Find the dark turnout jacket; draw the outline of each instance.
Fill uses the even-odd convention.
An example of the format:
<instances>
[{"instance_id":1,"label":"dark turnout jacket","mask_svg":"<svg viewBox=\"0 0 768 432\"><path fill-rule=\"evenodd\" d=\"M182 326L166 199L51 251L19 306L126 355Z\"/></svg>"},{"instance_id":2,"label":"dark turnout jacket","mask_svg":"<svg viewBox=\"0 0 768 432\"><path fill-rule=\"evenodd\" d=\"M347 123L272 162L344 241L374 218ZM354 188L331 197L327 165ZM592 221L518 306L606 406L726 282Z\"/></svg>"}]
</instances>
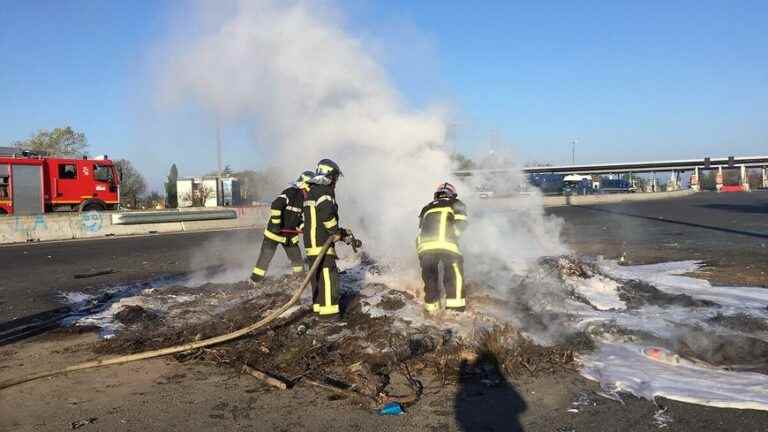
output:
<instances>
[{"instance_id":1,"label":"dark turnout jacket","mask_svg":"<svg viewBox=\"0 0 768 432\"><path fill-rule=\"evenodd\" d=\"M306 198L303 203L303 211L304 225L303 236L306 254L308 256L314 256L318 255L325 241L330 237L336 234L339 229L339 224L338 207L335 198L335 192L333 186L311 183ZM328 251L328 255L335 256L335 251L332 246Z\"/></svg>"},{"instance_id":2,"label":"dark turnout jacket","mask_svg":"<svg viewBox=\"0 0 768 432\"><path fill-rule=\"evenodd\" d=\"M270 218L265 232L265 236L280 243L286 243L289 239L293 244L298 242L298 234L303 220L302 213L302 209L306 191L294 186L286 189L272 201L270 212Z\"/></svg>"},{"instance_id":3,"label":"dark turnout jacket","mask_svg":"<svg viewBox=\"0 0 768 432\"><path fill-rule=\"evenodd\" d=\"M419 218L419 224L420 232L417 238L417 253L420 254L430 251L450 252L461 255L458 241L467 224L467 216L465 203L456 198L438 198L426 205L421 211Z\"/></svg>"}]
</instances>

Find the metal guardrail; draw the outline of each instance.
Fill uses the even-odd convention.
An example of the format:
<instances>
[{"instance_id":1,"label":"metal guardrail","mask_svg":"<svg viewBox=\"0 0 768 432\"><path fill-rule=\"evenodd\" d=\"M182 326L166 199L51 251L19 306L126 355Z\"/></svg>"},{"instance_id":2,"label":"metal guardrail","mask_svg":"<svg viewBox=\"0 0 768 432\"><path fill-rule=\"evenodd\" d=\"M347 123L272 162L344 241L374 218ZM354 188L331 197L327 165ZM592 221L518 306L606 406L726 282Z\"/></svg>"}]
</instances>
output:
<instances>
[{"instance_id":1,"label":"metal guardrail","mask_svg":"<svg viewBox=\"0 0 768 432\"><path fill-rule=\"evenodd\" d=\"M233 219L237 219L237 211L229 209L219 209L215 210L185 211L174 210L170 211L142 212L138 212L116 213L112 214L112 225L129 225L138 224L163 223L214 220Z\"/></svg>"}]
</instances>

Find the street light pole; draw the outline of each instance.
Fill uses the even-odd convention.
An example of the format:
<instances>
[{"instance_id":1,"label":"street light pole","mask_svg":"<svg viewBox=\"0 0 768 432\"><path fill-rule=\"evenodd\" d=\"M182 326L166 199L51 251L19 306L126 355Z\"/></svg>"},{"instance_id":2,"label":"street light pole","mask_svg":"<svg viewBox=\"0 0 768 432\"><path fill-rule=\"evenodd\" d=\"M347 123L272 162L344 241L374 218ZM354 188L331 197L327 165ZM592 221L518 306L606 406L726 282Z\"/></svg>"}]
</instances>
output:
<instances>
[{"instance_id":1,"label":"street light pole","mask_svg":"<svg viewBox=\"0 0 768 432\"><path fill-rule=\"evenodd\" d=\"M572 165L575 165L575 151L577 140L573 140L571 141L572 147Z\"/></svg>"},{"instance_id":2,"label":"street light pole","mask_svg":"<svg viewBox=\"0 0 768 432\"><path fill-rule=\"evenodd\" d=\"M221 178L223 169L222 168L222 149L221 136L220 125L217 120L216 131L216 141L217 163L217 168L218 176Z\"/></svg>"}]
</instances>

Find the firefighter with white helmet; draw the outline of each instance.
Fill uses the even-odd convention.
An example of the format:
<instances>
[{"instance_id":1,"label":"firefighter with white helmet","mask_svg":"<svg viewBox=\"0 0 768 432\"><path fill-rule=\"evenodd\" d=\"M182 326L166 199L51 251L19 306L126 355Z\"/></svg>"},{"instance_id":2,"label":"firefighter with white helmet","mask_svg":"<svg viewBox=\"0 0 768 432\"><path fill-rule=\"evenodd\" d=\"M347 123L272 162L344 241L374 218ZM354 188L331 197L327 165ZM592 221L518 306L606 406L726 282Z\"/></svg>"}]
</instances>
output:
<instances>
[{"instance_id":1,"label":"firefighter with white helmet","mask_svg":"<svg viewBox=\"0 0 768 432\"><path fill-rule=\"evenodd\" d=\"M329 159L323 159L318 162L314 177L307 181L309 188L303 207L304 226L303 235L307 264L311 265L320 253L323 245L328 238L338 235L341 239L357 248L362 244L355 238L350 231L339 227L339 219L338 206L335 196L335 187L342 173L337 163ZM339 272L336 263L337 256L333 244L322 259L320 266L311 281L313 290L313 311L320 316L337 316L340 312Z\"/></svg>"},{"instance_id":2,"label":"firefighter with white helmet","mask_svg":"<svg viewBox=\"0 0 768 432\"><path fill-rule=\"evenodd\" d=\"M465 204L459 200L454 186L447 182L439 184L432 201L423 207L419 216L419 234L417 238L417 248L425 289L425 311L429 314L439 313L441 293L438 268L443 267L443 282L446 292L446 308L462 312L466 305L464 283L463 259L459 244L459 240L467 225L467 214Z\"/></svg>"}]
</instances>

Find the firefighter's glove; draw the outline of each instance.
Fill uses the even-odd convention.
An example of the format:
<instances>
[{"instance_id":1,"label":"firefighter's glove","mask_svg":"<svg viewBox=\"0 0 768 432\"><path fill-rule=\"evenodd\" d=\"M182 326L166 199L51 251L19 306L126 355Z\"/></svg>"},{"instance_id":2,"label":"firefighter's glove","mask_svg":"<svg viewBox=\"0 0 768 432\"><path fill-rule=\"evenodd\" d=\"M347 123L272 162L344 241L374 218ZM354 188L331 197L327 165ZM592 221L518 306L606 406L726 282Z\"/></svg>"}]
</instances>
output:
<instances>
[{"instance_id":1,"label":"firefighter's glove","mask_svg":"<svg viewBox=\"0 0 768 432\"><path fill-rule=\"evenodd\" d=\"M362 241L356 238L355 237L351 230L347 229L342 229L342 241L347 244L351 246L355 251L362 246Z\"/></svg>"}]
</instances>

